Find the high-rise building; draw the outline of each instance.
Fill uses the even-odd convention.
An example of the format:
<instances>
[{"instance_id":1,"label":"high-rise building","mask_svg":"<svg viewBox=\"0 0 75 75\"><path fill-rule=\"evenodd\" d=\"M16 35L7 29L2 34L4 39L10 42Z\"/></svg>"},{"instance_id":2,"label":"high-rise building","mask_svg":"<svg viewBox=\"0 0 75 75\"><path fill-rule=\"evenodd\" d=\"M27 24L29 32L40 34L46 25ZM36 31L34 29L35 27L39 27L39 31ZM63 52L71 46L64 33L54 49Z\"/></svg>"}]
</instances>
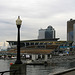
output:
<instances>
[{"instance_id":1,"label":"high-rise building","mask_svg":"<svg viewBox=\"0 0 75 75\"><path fill-rule=\"evenodd\" d=\"M74 39L73 37L74 44L75 46L75 22L73 25L73 33Z\"/></svg>"},{"instance_id":2,"label":"high-rise building","mask_svg":"<svg viewBox=\"0 0 75 75\"><path fill-rule=\"evenodd\" d=\"M39 33L38 39L45 39L45 29L41 29L40 28Z\"/></svg>"},{"instance_id":3,"label":"high-rise building","mask_svg":"<svg viewBox=\"0 0 75 75\"><path fill-rule=\"evenodd\" d=\"M39 30L39 34L38 39L54 39L55 37L55 31L53 27L52 26L48 26L47 29L41 29Z\"/></svg>"},{"instance_id":4,"label":"high-rise building","mask_svg":"<svg viewBox=\"0 0 75 75\"><path fill-rule=\"evenodd\" d=\"M74 41L74 26L75 20L71 19L68 21L67 22L67 41Z\"/></svg>"}]
</instances>

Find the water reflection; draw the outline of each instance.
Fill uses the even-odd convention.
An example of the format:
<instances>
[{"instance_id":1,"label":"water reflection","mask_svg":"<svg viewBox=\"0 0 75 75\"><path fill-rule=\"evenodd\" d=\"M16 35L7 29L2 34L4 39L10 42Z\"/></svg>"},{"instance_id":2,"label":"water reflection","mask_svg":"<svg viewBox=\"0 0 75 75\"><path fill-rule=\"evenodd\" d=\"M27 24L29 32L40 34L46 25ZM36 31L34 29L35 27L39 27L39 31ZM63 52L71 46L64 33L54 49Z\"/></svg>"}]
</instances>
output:
<instances>
[{"instance_id":1,"label":"water reflection","mask_svg":"<svg viewBox=\"0 0 75 75\"><path fill-rule=\"evenodd\" d=\"M47 66L41 65L42 66L38 65L35 66L31 65L27 65L27 75L48 75L49 73L53 73L57 71L62 71L60 70L64 71L63 70L75 67L75 60L69 60L71 61L66 60L68 61L61 61L63 62L59 61L58 63L53 63ZM0 58L0 71L6 71L10 69L10 63L14 63L16 61L14 60L1 60ZM7 75L9 74L5 74L3 75ZM24 59L23 62L25 62Z\"/></svg>"},{"instance_id":2,"label":"water reflection","mask_svg":"<svg viewBox=\"0 0 75 75\"><path fill-rule=\"evenodd\" d=\"M46 66L47 67L40 65L42 66L31 66L33 65L29 66L28 64L27 69L27 75L48 75L50 71L50 68Z\"/></svg>"},{"instance_id":3,"label":"water reflection","mask_svg":"<svg viewBox=\"0 0 75 75\"><path fill-rule=\"evenodd\" d=\"M0 72L3 71L9 71L10 70L10 63L15 61L13 60L6 60L0 59ZM9 72L7 73L2 74L4 75L9 75Z\"/></svg>"}]
</instances>

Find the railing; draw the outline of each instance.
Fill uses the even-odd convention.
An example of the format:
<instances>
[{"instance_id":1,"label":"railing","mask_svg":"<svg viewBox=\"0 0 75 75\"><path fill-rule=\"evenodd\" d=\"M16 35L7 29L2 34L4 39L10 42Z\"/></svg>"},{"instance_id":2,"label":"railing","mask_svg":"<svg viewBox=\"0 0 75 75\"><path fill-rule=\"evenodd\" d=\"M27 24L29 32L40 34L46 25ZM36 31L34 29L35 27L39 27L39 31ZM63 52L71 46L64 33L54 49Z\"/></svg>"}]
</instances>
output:
<instances>
[{"instance_id":1,"label":"railing","mask_svg":"<svg viewBox=\"0 0 75 75\"><path fill-rule=\"evenodd\" d=\"M5 73L12 72L12 75L15 75L18 70L13 70L9 71L4 71L0 72L1 75L3 75Z\"/></svg>"}]
</instances>

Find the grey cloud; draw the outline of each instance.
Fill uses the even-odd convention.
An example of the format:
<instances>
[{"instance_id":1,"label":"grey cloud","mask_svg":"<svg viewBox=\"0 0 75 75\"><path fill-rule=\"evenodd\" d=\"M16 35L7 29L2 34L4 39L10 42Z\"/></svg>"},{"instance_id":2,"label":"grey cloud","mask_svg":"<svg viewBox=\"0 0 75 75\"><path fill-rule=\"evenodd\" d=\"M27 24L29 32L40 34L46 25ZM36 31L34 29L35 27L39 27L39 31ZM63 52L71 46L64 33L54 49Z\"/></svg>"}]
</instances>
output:
<instances>
[{"instance_id":1,"label":"grey cloud","mask_svg":"<svg viewBox=\"0 0 75 75\"><path fill-rule=\"evenodd\" d=\"M9 21L1 20L0 18L0 23L8 24L12 25L14 24Z\"/></svg>"},{"instance_id":2,"label":"grey cloud","mask_svg":"<svg viewBox=\"0 0 75 75\"><path fill-rule=\"evenodd\" d=\"M68 0L68 1L63 1L63 0L60 1L60 0L58 0L56 1L54 0L52 1L52 4L50 0L47 0L47 1L44 0L44 1L38 1L36 0L35 4L34 3L31 3L30 5L26 6L23 5L23 6L21 5L21 6L18 6L17 5L14 7L14 6L11 6L9 7L9 4L7 8L5 8L5 9L8 9L8 11L5 12L12 13L14 15L14 14L19 15L19 14L26 17L31 17L31 18L48 18L48 17L51 17L53 15L57 14L57 13L68 12L70 8L70 10L74 11L75 8L71 6L72 5L74 6L74 4L72 3L72 1ZM13 12L13 11L15 11ZM3 8L4 9L4 8ZM10 10L10 11L9 11ZM9 11L9 12L8 11ZM16 13L17 13L17 14Z\"/></svg>"},{"instance_id":3,"label":"grey cloud","mask_svg":"<svg viewBox=\"0 0 75 75\"><path fill-rule=\"evenodd\" d=\"M29 39L28 38L30 39L31 38L36 38L38 34L38 29L41 28L46 28L50 23L55 29L56 30L57 30L58 35L57 35L59 38L59 34L61 39L62 37L59 33L62 27L64 28L65 27L66 27L66 25L67 20L71 19L69 18L71 17L75 18L74 14L75 12L75 0L18 0L20 1L16 0L0 0L0 26L1 26L0 28L0 32L3 32L1 33L0 34L4 39L8 39L6 38L5 37L5 36L9 38L9 39L13 38L11 39L15 39L15 36L17 31L17 27L15 25L15 20L16 20L18 15L21 16L22 20L23 18L23 26L21 28L21 34L23 39L25 38ZM65 31L63 31L63 33L66 33L66 28L65 29ZM63 34L65 36L67 35L65 34ZM67 38L65 37L63 37L65 39ZM13 18L10 17L12 16ZM1 37L0 39L2 39ZM62 34L62 32L61 33Z\"/></svg>"}]
</instances>

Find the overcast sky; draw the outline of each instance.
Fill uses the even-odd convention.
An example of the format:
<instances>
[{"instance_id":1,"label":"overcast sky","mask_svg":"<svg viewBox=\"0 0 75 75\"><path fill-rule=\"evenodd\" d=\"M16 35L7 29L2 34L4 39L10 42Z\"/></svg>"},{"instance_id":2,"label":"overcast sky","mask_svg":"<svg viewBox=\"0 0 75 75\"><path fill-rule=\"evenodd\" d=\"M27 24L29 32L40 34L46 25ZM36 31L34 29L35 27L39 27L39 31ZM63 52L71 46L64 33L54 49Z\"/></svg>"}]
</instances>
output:
<instances>
[{"instance_id":1,"label":"overcast sky","mask_svg":"<svg viewBox=\"0 0 75 75\"><path fill-rule=\"evenodd\" d=\"M56 31L56 38L60 38L60 40L66 40L67 36L67 21L71 19L69 18L75 19L75 0L0 0L0 42L11 40L17 40L17 29L15 21L17 18L17 16L21 16L22 21L21 32L21 40L26 40L37 39L38 37L38 31L40 28L45 29L50 25L53 26L53 27Z\"/></svg>"}]
</instances>

